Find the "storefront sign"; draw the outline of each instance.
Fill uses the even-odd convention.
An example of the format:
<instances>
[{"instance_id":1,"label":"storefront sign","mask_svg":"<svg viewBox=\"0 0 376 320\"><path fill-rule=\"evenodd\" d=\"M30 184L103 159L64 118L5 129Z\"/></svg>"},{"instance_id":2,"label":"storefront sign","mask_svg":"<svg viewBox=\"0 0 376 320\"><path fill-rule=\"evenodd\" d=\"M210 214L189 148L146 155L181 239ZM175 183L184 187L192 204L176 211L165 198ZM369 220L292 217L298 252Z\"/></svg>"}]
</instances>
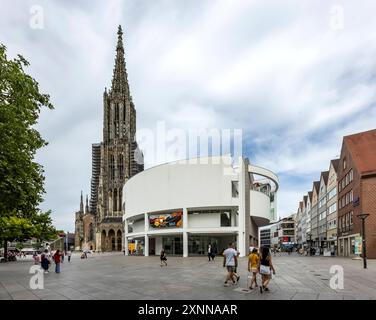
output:
<instances>
[{"instance_id":1,"label":"storefront sign","mask_svg":"<svg viewBox=\"0 0 376 320\"><path fill-rule=\"evenodd\" d=\"M149 220L150 227L155 228L161 228L178 227L182 227L182 217L183 213L180 211L177 212L167 213L166 214L150 215Z\"/></svg>"},{"instance_id":2,"label":"storefront sign","mask_svg":"<svg viewBox=\"0 0 376 320\"><path fill-rule=\"evenodd\" d=\"M360 236L356 237L355 236L355 241L354 246L355 246L354 250L355 255L361 255L362 251L362 237L358 237Z\"/></svg>"}]
</instances>

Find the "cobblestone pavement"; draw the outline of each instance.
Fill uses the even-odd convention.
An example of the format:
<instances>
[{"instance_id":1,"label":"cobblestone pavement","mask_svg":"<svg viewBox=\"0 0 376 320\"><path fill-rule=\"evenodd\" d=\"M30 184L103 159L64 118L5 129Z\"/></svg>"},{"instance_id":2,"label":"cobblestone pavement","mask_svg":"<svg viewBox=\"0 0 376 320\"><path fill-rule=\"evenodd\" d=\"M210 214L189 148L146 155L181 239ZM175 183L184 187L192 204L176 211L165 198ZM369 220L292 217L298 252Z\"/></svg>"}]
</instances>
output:
<instances>
[{"instance_id":1,"label":"cobblestone pavement","mask_svg":"<svg viewBox=\"0 0 376 320\"><path fill-rule=\"evenodd\" d=\"M238 299L255 300L292 299L307 299L311 300L322 299L376 299L376 260L368 260L368 269L362 269L362 261L335 257L304 257L296 255L275 257L273 260L277 274L271 281L270 292L261 293L257 290L247 290L247 283L246 258L241 258L238 270L241 278L238 284L224 287L223 283L226 273L222 265L222 257L217 257L214 261L208 262L206 257L192 257L188 258L174 257L168 257L168 267L159 267L159 257L141 257L137 256L127 257L120 254L95 254L86 259L80 259L78 255L74 255L70 264L66 260L62 265L60 274L56 274L52 265L51 273L44 275L44 289L38 289L32 290L29 285L30 279L33 275L28 272L33 264L31 260L4 263L0 263L0 299L170 299L199 299L222 300ZM331 265L341 265L344 270L344 289L334 290L330 288L330 269Z\"/></svg>"}]
</instances>

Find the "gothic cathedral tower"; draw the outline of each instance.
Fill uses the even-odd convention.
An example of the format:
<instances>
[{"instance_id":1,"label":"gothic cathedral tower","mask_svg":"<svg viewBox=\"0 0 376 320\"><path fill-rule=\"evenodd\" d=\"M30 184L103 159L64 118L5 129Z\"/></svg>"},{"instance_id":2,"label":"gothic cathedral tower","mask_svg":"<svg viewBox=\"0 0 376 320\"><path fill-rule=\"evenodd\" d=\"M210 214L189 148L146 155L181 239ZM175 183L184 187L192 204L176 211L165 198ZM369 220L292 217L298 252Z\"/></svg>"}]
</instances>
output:
<instances>
[{"instance_id":1,"label":"gothic cathedral tower","mask_svg":"<svg viewBox=\"0 0 376 320\"><path fill-rule=\"evenodd\" d=\"M126 181L135 174L143 170L143 156L139 150L135 139L136 129L136 113L134 104L130 93L124 55L123 39L122 38L123 34L121 26L118 27L118 39L116 49L116 55L111 88L107 93L106 88L103 95L103 141L100 145L100 155L96 155L96 162L100 156L100 173L98 181L94 191L98 193L96 208L96 248L100 251L118 251L122 250L122 237L123 233L122 218L122 195L123 187Z\"/></svg>"}]
</instances>

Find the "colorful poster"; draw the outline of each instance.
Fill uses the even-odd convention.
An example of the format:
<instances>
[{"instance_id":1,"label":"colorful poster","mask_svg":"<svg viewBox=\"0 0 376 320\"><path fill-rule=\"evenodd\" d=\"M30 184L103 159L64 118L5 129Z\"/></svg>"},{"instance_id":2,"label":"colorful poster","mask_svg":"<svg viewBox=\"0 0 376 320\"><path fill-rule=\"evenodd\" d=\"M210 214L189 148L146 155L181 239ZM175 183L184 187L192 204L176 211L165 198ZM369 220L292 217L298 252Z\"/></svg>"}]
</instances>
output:
<instances>
[{"instance_id":1,"label":"colorful poster","mask_svg":"<svg viewBox=\"0 0 376 320\"><path fill-rule=\"evenodd\" d=\"M182 217L183 213L180 211L177 212L167 213L166 214L150 215L149 220L150 227L155 228L161 228L178 227L182 227Z\"/></svg>"},{"instance_id":2,"label":"colorful poster","mask_svg":"<svg viewBox=\"0 0 376 320\"><path fill-rule=\"evenodd\" d=\"M355 255L361 255L362 253L362 237L355 237L355 244L354 242L355 249L354 251Z\"/></svg>"}]
</instances>

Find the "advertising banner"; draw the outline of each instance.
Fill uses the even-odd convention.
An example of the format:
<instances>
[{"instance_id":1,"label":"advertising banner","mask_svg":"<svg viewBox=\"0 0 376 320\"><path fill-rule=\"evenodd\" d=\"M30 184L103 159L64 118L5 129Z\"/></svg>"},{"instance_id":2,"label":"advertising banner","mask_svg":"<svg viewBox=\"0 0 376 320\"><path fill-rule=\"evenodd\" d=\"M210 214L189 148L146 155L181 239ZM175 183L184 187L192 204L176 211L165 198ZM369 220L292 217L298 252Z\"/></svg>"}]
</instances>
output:
<instances>
[{"instance_id":1,"label":"advertising banner","mask_svg":"<svg viewBox=\"0 0 376 320\"><path fill-rule=\"evenodd\" d=\"M166 213L167 214L150 215L149 220L150 227L153 228L159 229L160 228L181 227L182 227L182 217L183 213L180 211L176 211L178 212Z\"/></svg>"},{"instance_id":2,"label":"advertising banner","mask_svg":"<svg viewBox=\"0 0 376 320\"><path fill-rule=\"evenodd\" d=\"M354 247L355 245L355 252L353 252L357 255L361 255L362 253L362 237L355 237L355 242Z\"/></svg>"}]
</instances>

